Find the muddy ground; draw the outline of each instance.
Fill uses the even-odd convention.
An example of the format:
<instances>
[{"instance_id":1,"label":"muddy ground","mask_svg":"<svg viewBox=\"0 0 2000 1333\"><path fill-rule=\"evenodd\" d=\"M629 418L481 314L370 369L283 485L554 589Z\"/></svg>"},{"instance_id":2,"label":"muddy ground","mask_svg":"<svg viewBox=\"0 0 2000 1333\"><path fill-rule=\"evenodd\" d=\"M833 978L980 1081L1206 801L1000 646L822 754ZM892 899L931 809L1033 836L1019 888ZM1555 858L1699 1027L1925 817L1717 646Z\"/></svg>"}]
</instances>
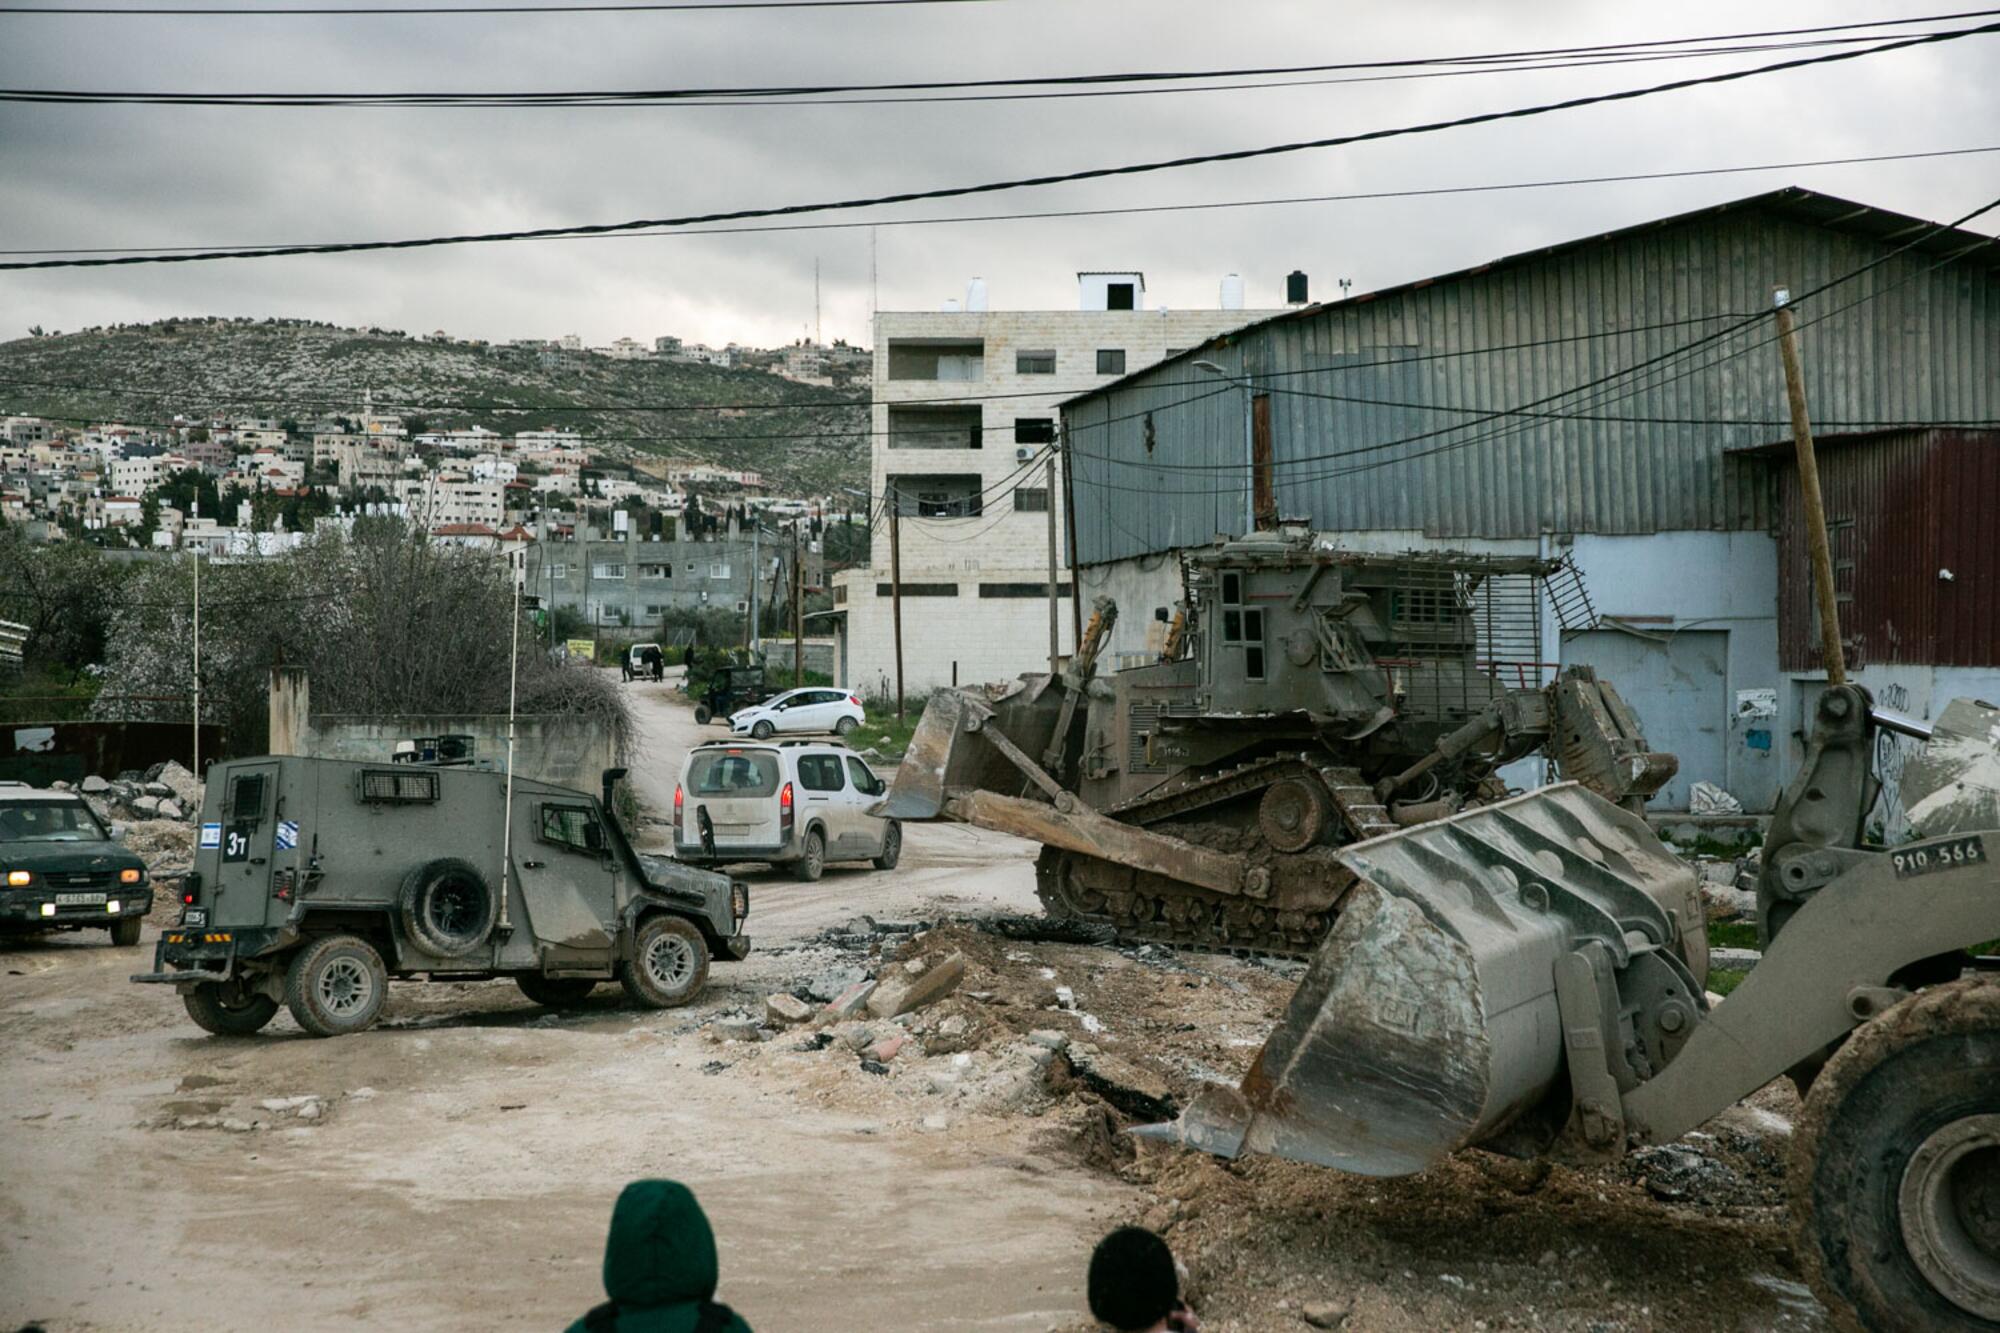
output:
<instances>
[{"instance_id":1,"label":"muddy ground","mask_svg":"<svg viewBox=\"0 0 2000 1333\"><path fill-rule=\"evenodd\" d=\"M1672 1149L1605 1171L1536 1170L1471 1153L1412 1180L1369 1180L1267 1159L1227 1165L1122 1133L1210 1081L1238 1078L1291 994L1295 966L1010 937L1010 919L1034 915L1030 846L961 828L913 828L898 872L835 868L816 886L750 871L757 950L746 963L717 967L699 1004L664 1014L633 1009L608 985L576 1014L535 1008L509 983L394 987L384 1024L358 1037L312 1041L283 1014L258 1038L218 1040L192 1027L171 991L124 982L151 950L112 950L98 934L0 944L0 1328L40 1319L51 1329L558 1327L593 1302L608 1205L626 1179L660 1173L690 1182L716 1221L726 1298L760 1329L1082 1329L1082 1269L1095 1236L1128 1219L1163 1229L1187 1265L1206 1328L1735 1330L1824 1327L1789 1257L1780 1170L1795 1103L1776 1087ZM755 1030L773 992L821 1000L851 978L956 956L966 972L951 996L899 1021ZM641 796L663 808L682 752L698 732L666 691L642 684Z\"/></svg>"}]
</instances>

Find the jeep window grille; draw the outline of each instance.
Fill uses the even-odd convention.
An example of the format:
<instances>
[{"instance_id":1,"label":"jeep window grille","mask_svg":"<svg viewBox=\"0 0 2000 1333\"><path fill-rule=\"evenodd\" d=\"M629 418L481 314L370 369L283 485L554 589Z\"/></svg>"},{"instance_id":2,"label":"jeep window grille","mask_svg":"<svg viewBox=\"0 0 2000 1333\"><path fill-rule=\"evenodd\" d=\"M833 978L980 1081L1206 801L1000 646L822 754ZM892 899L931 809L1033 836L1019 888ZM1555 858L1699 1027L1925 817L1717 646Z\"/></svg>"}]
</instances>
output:
<instances>
[{"instance_id":1,"label":"jeep window grille","mask_svg":"<svg viewBox=\"0 0 2000 1333\"><path fill-rule=\"evenodd\" d=\"M601 838L596 835L596 822L588 808L571 806L544 805L540 809L540 836L542 841L581 851L595 851L601 844Z\"/></svg>"},{"instance_id":2,"label":"jeep window grille","mask_svg":"<svg viewBox=\"0 0 2000 1333\"><path fill-rule=\"evenodd\" d=\"M415 803L433 803L439 800L439 779L436 773L384 770L364 770L360 776L360 795L363 802L400 804Z\"/></svg>"},{"instance_id":3,"label":"jeep window grille","mask_svg":"<svg viewBox=\"0 0 2000 1333\"><path fill-rule=\"evenodd\" d=\"M236 775L232 780L230 790L230 815L236 819L254 820L260 818L263 809L266 781L265 775L261 773Z\"/></svg>"}]
</instances>

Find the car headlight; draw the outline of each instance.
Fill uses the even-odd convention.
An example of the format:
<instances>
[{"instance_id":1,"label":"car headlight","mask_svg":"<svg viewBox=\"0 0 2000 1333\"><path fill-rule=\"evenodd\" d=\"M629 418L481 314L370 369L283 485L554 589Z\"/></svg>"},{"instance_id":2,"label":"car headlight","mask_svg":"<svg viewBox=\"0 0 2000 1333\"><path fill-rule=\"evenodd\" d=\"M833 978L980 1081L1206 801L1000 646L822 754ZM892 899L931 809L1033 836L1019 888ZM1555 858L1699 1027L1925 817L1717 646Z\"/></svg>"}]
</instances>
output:
<instances>
[{"instance_id":1,"label":"car headlight","mask_svg":"<svg viewBox=\"0 0 2000 1333\"><path fill-rule=\"evenodd\" d=\"M24 870L9 871L7 877L7 884L11 887L19 887L29 885L32 881L33 877L31 872Z\"/></svg>"},{"instance_id":2,"label":"car headlight","mask_svg":"<svg viewBox=\"0 0 2000 1333\"><path fill-rule=\"evenodd\" d=\"M136 884L140 882L142 875L142 871L136 868L127 868L120 871L119 882L125 884Z\"/></svg>"}]
</instances>

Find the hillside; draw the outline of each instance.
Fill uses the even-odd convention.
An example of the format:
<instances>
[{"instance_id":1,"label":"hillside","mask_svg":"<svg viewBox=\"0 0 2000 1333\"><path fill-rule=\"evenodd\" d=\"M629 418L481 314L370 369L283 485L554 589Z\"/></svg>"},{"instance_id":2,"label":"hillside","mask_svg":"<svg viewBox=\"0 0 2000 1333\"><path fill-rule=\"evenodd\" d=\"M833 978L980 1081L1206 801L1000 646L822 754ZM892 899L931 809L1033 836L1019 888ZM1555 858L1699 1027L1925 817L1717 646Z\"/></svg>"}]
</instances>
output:
<instances>
[{"instance_id":1,"label":"hillside","mask_svg":"<svg viewBox=\"0 0 2000 1333\"><path fill-rule=\"evenodd\" d=\"M647 453L683 456L762 471L780 487L820 491L842 484L866 484L868 429L862 393L802 385L762 371L580 354L572 367L542 367L529 355L466 343L421 341L400 335L284 320L255 322L191 319L0 342L0 414L165 425L175 414L267 417L301 423L358 412L366 389L378 409L422 417L431 429L481 425L504 433L539 428L575 428L595 442L623 442ZM751 405L688 412L690 405Z\"/></svg>"}]
</instances>

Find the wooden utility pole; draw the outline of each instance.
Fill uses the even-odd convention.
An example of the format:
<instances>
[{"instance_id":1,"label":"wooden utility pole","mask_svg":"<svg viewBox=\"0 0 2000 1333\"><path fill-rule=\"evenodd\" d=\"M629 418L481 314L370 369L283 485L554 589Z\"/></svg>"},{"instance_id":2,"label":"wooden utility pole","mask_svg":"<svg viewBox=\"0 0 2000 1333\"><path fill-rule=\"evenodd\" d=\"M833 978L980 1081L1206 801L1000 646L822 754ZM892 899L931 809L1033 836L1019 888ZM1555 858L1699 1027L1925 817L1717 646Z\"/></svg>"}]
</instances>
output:
<instances>
[{"instance_id":1,"label":"wooden utility pole","mask_svg":"<svg viewBox=\"0 0 2000 1333\"><path fill-rule=\"evenodd\" d=\"M1058 581L1059 567L1056 512L1057 476L1055 451L1051 450L1047 464L1047 488L1045 506L1047 512L1048 562L1049 670L1052 678L1059 674L1060 667Z\"/></svg>"},{"instance_id":2,"label":"wooden utility pole","mask_svg":"<svg viewBox=\"0 0 2000 1333\"><path fill-rule=\"evenodd\" d=\"M1773 297L1783 366L1820 627L1822 660L1830 686L1845 683L1844 656L1828 534L1800 362L1797 349L1795 320L1789 307L1789 291L1774 287Z\"/></svg>"},{"instance_id":3,"label":"wooden utility pole","mask_svg":"<svg viewBox=\"0 0 2000 1333\"><path fill-rule=\"evenodd\" d=\"M792 569L791 592L794 650L794 686L803 685L803 583L799 526L800 520L795 519L792 526Z\"/></svg>"},{"instance_id":4,"label":"wooden utility pole","mask_svg":"<svg viewBox=\"0 0 2000 1333\"><path fill-rule=\"evenodd\" d=\"M892 617L896 675L896 698L897 717L900 722L905 716L903 647L901 614L900 547L900 489L892 483L885 488L885 500L889 507Z\"/></svg>"}]
</instances>

